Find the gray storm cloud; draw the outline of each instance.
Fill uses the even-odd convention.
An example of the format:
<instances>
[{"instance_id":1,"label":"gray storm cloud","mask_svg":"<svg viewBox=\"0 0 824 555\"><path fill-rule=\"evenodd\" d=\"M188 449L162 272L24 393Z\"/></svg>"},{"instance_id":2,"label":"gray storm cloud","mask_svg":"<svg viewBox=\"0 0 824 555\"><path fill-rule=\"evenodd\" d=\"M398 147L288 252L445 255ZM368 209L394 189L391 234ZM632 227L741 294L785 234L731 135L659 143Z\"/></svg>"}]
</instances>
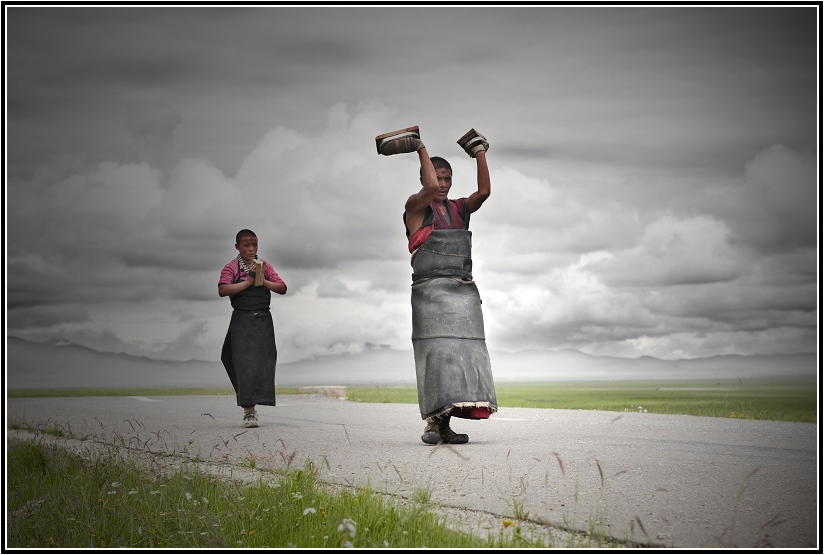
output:
<instances>
[{"instance_id":1,"label":"gray storm cloud","mask_svg":"<svg viewBox=\"0 0 824 555\"><path fill-rule=\"evenodd\" d=\"M283 360L355 352L377 345L409 349L409 259L401 216L406 198L420 186L415 156L378 157L374 144L376 134L418 124L430 152L448 158L455 169L453 196L468 196L475 186L474 165L454 142L472 126L489 137L493 195L472 220L475 277L482 292L489 344L499 350L576 348L588 353L671 357L814 351L817 308L817 159L815 9L520 8L430 9L273 9L150 8L10 9L8 20L7 314L10 334L37 340L72 341L95 348L180 359L211 357L223 338L230 308L216 293L219 270L235 256L234 235L241 227L254 229L260 238L260 252L289 284L289 294L273 302Z\"/></svg>"}]
</instances>

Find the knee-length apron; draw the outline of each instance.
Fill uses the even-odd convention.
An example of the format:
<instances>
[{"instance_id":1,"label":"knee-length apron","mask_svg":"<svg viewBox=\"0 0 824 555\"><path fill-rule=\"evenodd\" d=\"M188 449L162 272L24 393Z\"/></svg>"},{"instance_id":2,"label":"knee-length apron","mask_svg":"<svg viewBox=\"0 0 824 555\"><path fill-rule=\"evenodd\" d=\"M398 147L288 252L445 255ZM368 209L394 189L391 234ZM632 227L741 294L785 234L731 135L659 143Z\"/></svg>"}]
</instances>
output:
<instances>
[{"instance_id":1,"label":"knee-length apron","mask_svg":"<svg viewBox=\"0 0 824 555\"><path fill-rule=\"evenodd\" d=\"M413 280L411 296L413 333L412 338L415 361L419 406L422 420L448 413L459 418L485 418L498 410L489 356L486 345L480 295L472 277L471 244L471 232L463 229L433 230L431 237L416 251L413 260Z\"/></svg>"},{"instance_id":2,"label":"knee-length apron","mask_svg":"<svg viewBox=\"0 0 824 555\"><path fill-rule=\"evenodd\" d=\"M264 286L251 286L230 298L233 310L229 326L222 349L221 359L236 393L238 406L261 405L275 405L275 372L277 356L273 321L269 307L271 292Z\"/></svg>"}]
</instances>

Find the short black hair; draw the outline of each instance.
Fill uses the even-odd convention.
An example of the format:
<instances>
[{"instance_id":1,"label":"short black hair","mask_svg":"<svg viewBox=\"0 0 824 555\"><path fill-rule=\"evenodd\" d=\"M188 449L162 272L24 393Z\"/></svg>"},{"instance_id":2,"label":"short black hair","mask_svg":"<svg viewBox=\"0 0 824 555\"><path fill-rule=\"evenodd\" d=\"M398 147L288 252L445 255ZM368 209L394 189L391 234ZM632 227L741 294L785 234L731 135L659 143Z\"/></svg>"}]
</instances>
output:
<instances>
[{"instance_id":1,"label":"short black hair","mask_svg":"<svg viewBox=\"0 0 824 555\"><path fill-rule=\"evenodd\" d=\"M450 164L445 159L440 157L435 156L430 158L432 162L435 169L443 168L448 169L452 176L452 168ZM422 167L420 173L422 178Z\"/></svg>"},{"instance_id":2,"label":"short black hair","mask_svg":"<svg viewBox=\"0 0 824 555\"><path fill-rule=\"evenodd\" d=\"M242 238L248 236L255 237L256 239L256 234L252 231L248 229L241 229L236 235L236 244L240 243Z\"/></svg>"}]
</instances>

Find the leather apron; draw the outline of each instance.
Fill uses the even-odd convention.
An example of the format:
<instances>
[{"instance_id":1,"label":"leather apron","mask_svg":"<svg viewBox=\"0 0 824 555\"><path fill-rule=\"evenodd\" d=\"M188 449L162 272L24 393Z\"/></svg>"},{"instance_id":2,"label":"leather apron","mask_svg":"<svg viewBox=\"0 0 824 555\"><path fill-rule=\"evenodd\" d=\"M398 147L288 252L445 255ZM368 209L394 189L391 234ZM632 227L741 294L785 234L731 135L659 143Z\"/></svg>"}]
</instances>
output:
<instances>
[{"instance_id":1,"label":"leather apron","mask_svg":"<svg viewBox=\"0 0 824 555\"><path fill-rule=\"evenodd\" d=\"M273 321L270 310L271 292L264 286L254 285L230 297L233 310L229 326L222 349L221 360L226 370L235 392L238 406L261 405L275 405L275 372L277 356Z\"/></svg>"},{"instance_id":2,"label":"leather apron","mask_svg":"<svg viewBox=\"0 0 824 555\"><path fill-rule=\"evenodd\" d=\"M486 346L480 296L476 284L472 279L471 232L464 229L436 229L425 243L416 251L413 261L411 302L412 306L412 337L415 360L419 406L422 419L448 414L461 418L485 418L498 410L489 356Z\"/></svg>"}]
</instances>

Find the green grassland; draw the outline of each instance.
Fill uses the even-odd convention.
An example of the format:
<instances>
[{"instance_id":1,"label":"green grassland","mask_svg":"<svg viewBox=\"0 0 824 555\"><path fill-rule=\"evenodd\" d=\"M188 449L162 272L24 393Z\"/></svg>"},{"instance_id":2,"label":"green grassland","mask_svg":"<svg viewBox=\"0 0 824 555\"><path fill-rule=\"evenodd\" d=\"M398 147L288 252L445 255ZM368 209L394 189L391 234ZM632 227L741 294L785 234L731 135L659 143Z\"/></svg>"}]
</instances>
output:
<instances>
[{"instance_id":1,"label":"green grassland","mask_svg":"<svg viewBox=\"0 0 824 555\"><path fill-rule=\"evenodd\" d=\"M600 381L543 383L496 384L497 401L500 409L511 407L642 412L668 414L799 422L816 422L818 405L816 381L789 380L785 381L769 380L743 382L738 380L685 380L681 381ZM346 388L347 398L359 402L417 403L416 388L373 387L369 388Z\"/></svg>"},{"instance_id":2,"label":"green grassland","mask_svg":"<svg viewBox=\"0 0 824 555\"><path fill-rule=\"evenodd\" d=\"M813 380L657 380L653 381L599 381L520 383L497 383L496 390L499 409L510 407L643 412L653 413L798 422L817 422L818 410L817 382ZM7 391L7 398L40 397L200 395L233 395L232 388L183 388L179 389L24 389ZM346 387L346 398L353 402L418 404L415 386L400 387L380 386L359 387ZM277 395L299 395L299 388L278 388Z\"/></svg>"},{"instance_id":3,"label":"green grassland","mask_svg":"<svg viewBox=\"0 0 824 555\"><path fill-rule=\"evenodd\" d=\"M450 529L429 507L428 494L412 499L388 499L367 487L334 492L317 482L317 468L311 464L276 474L261 473L260 481L252 483L217 478L199 470L195 463L173 472L163 472L158 465L147 466L103 452L91 457L82 457L58 448L31 442L12 441L7 455L8 543L13 548L150 549L200 549L301 548L324 549L355 548L367 549L458 548L545 547L544 542L520 535L520 528L507 534L493 529L482 537ZM591 545L597 538L583 538L584 545Z\"/></svg>"}]
</instances>

